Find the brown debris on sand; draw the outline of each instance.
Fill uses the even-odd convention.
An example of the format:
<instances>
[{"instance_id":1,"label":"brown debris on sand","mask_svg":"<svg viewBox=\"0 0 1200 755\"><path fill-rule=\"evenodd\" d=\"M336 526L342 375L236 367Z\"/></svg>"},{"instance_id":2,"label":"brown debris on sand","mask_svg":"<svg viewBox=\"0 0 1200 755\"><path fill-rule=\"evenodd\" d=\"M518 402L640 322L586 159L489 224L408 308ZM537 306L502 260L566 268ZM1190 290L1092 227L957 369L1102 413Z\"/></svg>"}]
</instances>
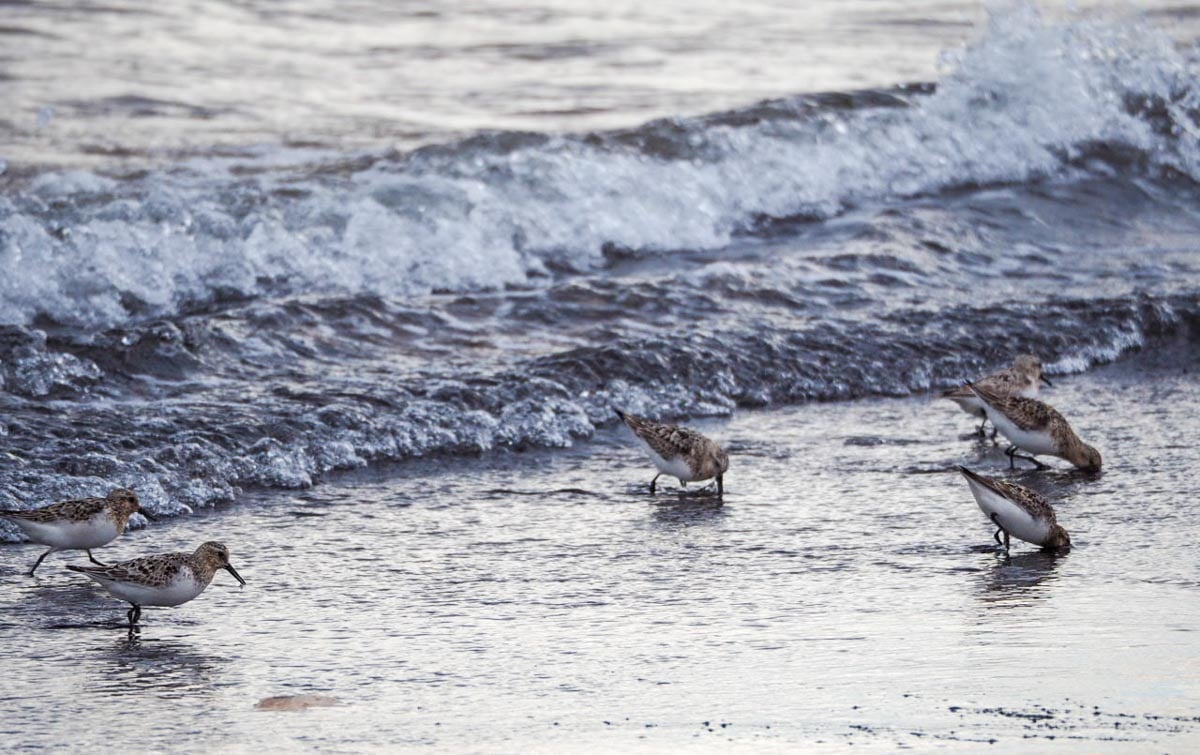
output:
<instances>
[{"instance_id":1,"label":"brown debris on sand","mask_svg":"<svg viewBox=\"0 0 1200 755\"><path fill-rule=\"evenodd\" d=\"M302 694L304 695L290 695L270 697L260 700L255 707L260 710L287 711L303 710L315 707L332 707L342 704L339 700L331 696Z\"/></svg>"}]
</instances>

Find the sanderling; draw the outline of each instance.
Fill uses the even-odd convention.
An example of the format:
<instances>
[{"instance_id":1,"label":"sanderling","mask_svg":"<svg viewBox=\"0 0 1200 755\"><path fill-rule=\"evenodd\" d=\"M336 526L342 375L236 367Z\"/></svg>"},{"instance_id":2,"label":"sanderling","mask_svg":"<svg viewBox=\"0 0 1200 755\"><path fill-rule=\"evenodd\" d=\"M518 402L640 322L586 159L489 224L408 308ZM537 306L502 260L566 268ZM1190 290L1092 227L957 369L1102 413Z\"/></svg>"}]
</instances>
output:
<instances>
[{"instance_id":1,"label":"sanderling","mask_svg":"<svg viewBox=\"0 0 1200 755\"><path fill-rule=\"evenodd\" d=\"M1002 544L1007 552L1011 535L1047 550L1065 550L1070 548L1071 544L1068 534L1057 522L1053 508L1040 494L1014 483L977 474L960 465L959 470L966 478L979 507L998 528L994 536L998 544ZM1005 535L1002 543L1000 538L1002 531Z\"/></svg>"},{"instance_id":2,"label":"sanderling","mask_svg":"<svg viewBox=\"0 0 1200 755\"><path fill-rule=\"evenodd\" d=\"M139 558L102 567L92 567L68 565L67 568L84 574L97 582L114 597L128 602L132 605L127 614L131 628L139 622L142 606L175 606L188 602L202 593L212 580L217 569L225 569L243 586L247 583L230 564L228 549L222 543L209 541L199 546L194 553L170 553Z\"/></svg>"},{"instance_id":3,"label":"sanderling","mask_svg":"<svg viewBox=\"0 0 1200 755\"><path fill-rule=\"evenodd\" d=\"M665 474L677 477L683 487L688 482L716 479L718 495L723 493L723 475L729 467L728 455L721 447L710 439L691 429L652 421L614 409L617 414L644 446L655 465L660 471L650 483L650 492L654 494L658 477Z\"/></svg>"},{"instance_id":4,"label":"sanderling","mask_svg":"<svg viewBox=\"0 0 1200 755\"><path fill-rule=\"evenodd\" d=\"M1015 359L1012 367L986 376L973 383L1001 395L1016 395L1026 397L1033 397L1037 395L1041 383L1052 385L1051 381L1045 377L1040 359L1036 355L1020 355ZM981 419L981 425L976 429L980 435L984 435L984 427L987 420L983 404L970 390L967 386L963 385L943 392L942 397L954 401L964 412Z\"/></svg>"},{"instance_id":5,"label":"sanderling","mask_svg":"<svg viewBox=\"0 0 1200 755\"><path fill-rule=\"evenodd\" d=\"M1018 448L1034 455L1044 454L1058 456L1087 471L1098 471L1103 461L1098 450L1080 440L1065 418L1051 406L1035 399L1013 396L1004 396L969 383L969 387L985 404L988 417L993 424L1012 444L1005 452L1010 458L1010 468L1014 467ZM1019 456L1043 469L1048 467L1031 456Z\"/></svg>"},{"instance_id":6,"label":"sanderling","mask_svg":"<svg viewBox=\"0 0 1200 755\"><path fill-rule=\"evenodd\" d=\"M29 573L32 577L45 557L55 551L85 549L91 562L104 566L92 556L90 549L104 546L124 532L131 514L140 513L150 519L154 518L141 507L135 493L127 489L114 489L104 498L97 497L66 501L31 510L0 510L0 516L8 519L18 526L31 541L51 547L36 560Z\"/></svg>"}]
</instances>

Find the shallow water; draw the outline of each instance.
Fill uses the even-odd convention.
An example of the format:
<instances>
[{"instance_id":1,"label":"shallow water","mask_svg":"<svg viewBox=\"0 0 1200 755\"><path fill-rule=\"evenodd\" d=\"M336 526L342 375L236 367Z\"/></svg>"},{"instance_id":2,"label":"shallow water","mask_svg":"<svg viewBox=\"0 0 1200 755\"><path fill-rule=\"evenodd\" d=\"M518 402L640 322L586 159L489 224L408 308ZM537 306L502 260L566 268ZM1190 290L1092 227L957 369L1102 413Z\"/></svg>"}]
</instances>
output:
<instances>
[{"instance_id":1,"label":"shallow water","mask_svg":"<svg viewBox=\"0 0 1200 755\"><path fill-rule=\"evenodd\" d=\"M1200 453L1189 441L1200 405L1196 340L1185 340L1084 375L1060 379L1048 395L1105 455L1106 468L1094 479L1057 462L1051 472L1018 471L1011 476L1049 495L1076 548L1058 558L1018 544L1006 559L953 464L1005 474L1001 448L970 437L971 419L929 396L812 404L699 423L735 455L723 500L704 490L645 492L651 471L625 434L613 430L569 451L491 454L474 460L424 460L342 475L306 492L256 495L238 505L129 534L98 556L115 559L222 538L249 585L240 591L222 572L201 599L179 609L146 609L140 636L127 642L121 606L62 568L70 556L51 556L35 580L19 575L38 552L33 546L0 548L3 663L6 669L4 731L11 747L194 748L313 747L336 750L422 745L460 751L707 747L839 749L853 743L876 751L924 744L968 751L983 742L1043 751L1188 750L1200 744L1200 689L1195 672L1200 515L1189 503ZM254 710L261 697L314 693L335 696L342 705L293 714Z\"/></svg>"},{"instance_id":2,"label":"shallow water","mask_svg":"<svg viewBox=\"0 0 1200 755\"><path fill-rule=\"evenodd\" d=\"M423 744L447 750L770 749L921 746L1188 750L1197 746L1195 450L1200 312L1200 13L1174 2L1084 4L1081 12L955 2L689 3L687 13L564 0L441 5L297 2L156 7L7 3L0 33L0 279L0 507L22 508L127 485L164 520L103 550L113 560L224 539L250 585L239 591L223 573L202 598L178 610L147 609L143 632L128 641L121 608L50 557L35 581L21 575L39 551L0 521L1 731L13 747L364 750ZM1004 559L953 465L1004 471L1001 451L970 437L971 419L929 396L1026 352L1039 354L1058 386L1048 395L1105 454L1105 474L1015 473L1053 498L1077 548L1056 559L1021 546ZM616 424L611 407L697 424L728 442L735 459L726 497L645 493L651 470ZM341 705L297 713L256 709L259 700L289 695L333 696Z\"/></svg>"}]
</instances>

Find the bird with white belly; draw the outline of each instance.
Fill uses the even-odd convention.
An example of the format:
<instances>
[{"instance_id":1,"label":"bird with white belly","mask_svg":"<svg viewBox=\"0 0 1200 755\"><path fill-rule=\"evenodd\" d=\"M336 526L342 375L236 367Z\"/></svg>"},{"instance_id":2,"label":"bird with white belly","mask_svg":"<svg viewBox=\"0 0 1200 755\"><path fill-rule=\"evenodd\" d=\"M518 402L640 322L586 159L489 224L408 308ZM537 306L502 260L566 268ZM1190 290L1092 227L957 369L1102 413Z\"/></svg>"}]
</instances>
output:
<instances>
[{"instance_id":1,"label":"bird with white belly","mask_svg":"<svg viewBox=\"0 0 1200 755\"><path fill-rule=\"evenodd\" d=\"M728 470L729 462L728 454L716 443L700 433L688 428L657 422L620 411L614 410L642 445L659 471L650 484L650 492L655 494L657 478L664 474L676 477L684 487L687 482L715 479L718 494L723 494L723 475Z\"/></svg>"},{"instance_id":2,"label":"bird with white belly","mask_svg":"<svg viewBox=\"0 0 1200 755\"><path fill-rule=\"evenodd\" d=\"M1058 524L1053 508L1043 497L1034 491L1009 481L986 477L959 465L959 470L967 480L971 491L979 507L997 527L994 539L1008 551L1011 536L1052 551L1061 551L1069 549L1071 545L1070 537L1064 528ZM999 536L1004 533L1003 543Z\"/></svg>"},{"instance_id":3,"label":"bird with white belly","mask_svg":"<svg viewBox=\"0 0 1200 755\"><path fill-rule=\"evenodd\" d=\"M145 557L100 567L67 565L68 569L84 574L97 582L114 597L130 603L131 607L127 614L131 627L138 624L143 606L167 607L181 605L200 595L211 582L218 568L226 570L243 586L247 584L230 563L228 550L224 544L210 541L202 544L192 553L169 553Z\"/></svg>"},{"instance_id":4,"label":"bird with white belly","mask_svg":"<svg viewBox=\"0 0 1200 755\"><path fill-rule=\"evenodd\" d=\"M50 547L37 560L29 572L32 577L45 557L57 551L70 550L84 550L93 563L103 566L90 551L108 544L124 532L133 513L140 513L148 519L155 519L140 504L135 492L119 487L109 492L105 498L95 497L65 501L30 510L0 510L0 516L14 523L31 541Z\"/></svg>"}]
</instances>

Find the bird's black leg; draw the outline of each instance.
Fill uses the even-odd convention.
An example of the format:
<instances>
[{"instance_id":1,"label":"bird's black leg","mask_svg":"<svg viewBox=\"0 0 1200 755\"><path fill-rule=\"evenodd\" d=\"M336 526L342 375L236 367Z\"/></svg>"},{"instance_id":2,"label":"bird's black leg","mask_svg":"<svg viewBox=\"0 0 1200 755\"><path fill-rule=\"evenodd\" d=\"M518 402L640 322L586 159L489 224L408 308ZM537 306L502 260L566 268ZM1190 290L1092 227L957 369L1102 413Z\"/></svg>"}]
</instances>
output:
<instances>
[{"instance_id":1,"label":"bird's black leg","mask_svg":"<svg viewBox=\"0 0 1200 755\"><path fill-rule=\"evenodd\" d=\"M141 610L139 606L132 603L127 615L129 619L127 641L132 644L136 642L141 629L139 622Z\"/></svg>"},{"instance_id":2,"label":"bird's black leg","mask_svg":"<svg viewBox=\"0 0 1200 755\"><path fill-rule=\"evenodd\" d=\"M980 413L981 421L981 425L977 428L977 432L980 437L986 437L985 432L985 427L987 422L986 413L985 411L981 411Z\"/></svg>"},{"instance_id":3,"label":"bird's black leg","mask_svg":"<svg viewBox=\"0 0 1200 755\"><path fill-rule=\"evenodd\" d=\"M29 572L29 576L34 576L37 568L38 568L46 556L47 556L54 551L54 548L50 548L39 557Z\"/></svg>"},{"instance_id":4,"label":"bird's black leg","mask_svg":"<svg viewBox=\"0 0 1200 755\"><path fill-rule=\"evenodd\" d=\"M1010 469L1014 468L1016 459L1018 458L1033 463L1038 470L1050 469L1050 466L1039 461L1031 455L1025 455L1016 453L1017 450L1015 446L1011 446L1006 452L1010 458Z\"/></svg>"},{"instance_id":5,"label":"bird's black leg","mask_svg":"<svg viewBox=\"0 0 1200 755\"><path fill-rule=\"evenodd\" d=\"M716 477L717 487L717 491L718 495L723 495L723 475L719 475Z\"/></svg>"},{"instance_id":6,"label":"bird's black leg","mask_svg":"<svg viewBox=\"0 0 1200 755\"><path fill-rule=\"evenodd\" d=\"M1009 550L1010 537L1008 532L1004 530L998 520L998 516L994 511L989 517L998 528L995 537L998 544L1003 545L1007 554ZM1004 540L1001 542L999 535L1002 530L1004 533Z\"/></svg>"},{"instance_id":7,"label":"bird's black leg","mask_svg":"<svg viewBox=\"0 0 1200 755\"><path fill-rule=\"evenodd\" d=\"M91 562L100 566L105 566L107 565L101 562L94 558L94 557L89 549L85 549L85 553L86 552Z\"/></svg>"},{"instance_id":8,"label":"bird's black leg","mask_svg":"<svg viewBox=\"0 0 1200 755\"><path fill-rule=\"evenodd\" d=\"M1010 446L1005 450L1005 454L1010 458L1010 470L1015 469L1015 464L1014 455L1016 451L1016 446Z\"/></svg>"},{"instance_id":9,"label":"bird's black leg","mask_svg":"<svg viewBox=\"0 0 1200 755\"><path fill-rule=\"evenodd\" d=\"M655 476L652 480L650 484L650 492L652 495L655 494L656 488L656 480L660 477L662 473L661 472Z\"/></svg>"}]
</instances>

